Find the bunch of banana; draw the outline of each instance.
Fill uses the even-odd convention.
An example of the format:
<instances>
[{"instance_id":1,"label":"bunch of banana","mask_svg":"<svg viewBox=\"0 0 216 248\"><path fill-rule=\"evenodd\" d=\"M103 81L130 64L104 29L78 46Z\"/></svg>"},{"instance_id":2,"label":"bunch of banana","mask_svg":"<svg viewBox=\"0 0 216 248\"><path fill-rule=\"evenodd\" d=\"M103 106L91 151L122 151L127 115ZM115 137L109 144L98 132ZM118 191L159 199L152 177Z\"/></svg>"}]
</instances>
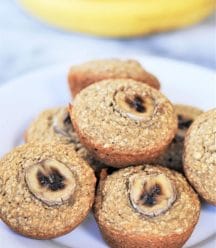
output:
<instances>
[{"instance_id":1,"label":"bunch of banana","mask_svg":"<svg viewBox=\"0 0 216 248\"><path fill-rule=\"evenodd\" d=\"M19 0L29 12L43 20L57 27L63 28L66 30L70 30L103 36L112 37L123 37L138 36L151 33L169 30L193 24L201 20L206 17L215 10L216 0L130 0Z\"/></svg>"}]
</instances>

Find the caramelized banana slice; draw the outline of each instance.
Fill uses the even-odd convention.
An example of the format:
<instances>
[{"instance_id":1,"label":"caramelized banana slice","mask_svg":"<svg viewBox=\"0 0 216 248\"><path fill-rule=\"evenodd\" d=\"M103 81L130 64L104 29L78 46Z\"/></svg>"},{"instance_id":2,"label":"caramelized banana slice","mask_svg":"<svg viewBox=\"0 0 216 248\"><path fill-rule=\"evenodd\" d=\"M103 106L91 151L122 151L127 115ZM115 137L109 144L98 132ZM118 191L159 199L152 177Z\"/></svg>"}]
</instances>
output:
<instances>
[{"instance_id":1,"label":"caramelized banana slice","mask_svg":"<svg viewBox=\"0 0 216 248\"><path fill-rule=\"evenodd\" d=\"M55 132L60 134L66 137L70 140L74 135L72 131L72 124L69 113L68 112L66 108L62 108L56 115L54 118L53 123L53 128Z\"/></svg>"},{"instance_id":2,"label":"caramelized banana slice","mask_svg":"<svg viewBox=\"0 0 216 248\"><path fill-rule=\"evenodd\" d=\"M166 176L162 174L154 175L146 175L134 174L129 179L129 195L130 201L134 209L140 213L146 216L152 217L157 216L167 211L172 205L176 199L176 191L174 186L171 182Z\"/></svg>"},{"instance_id":3,"label":"caramelized banana slice","mask_svg":"<svg viewBox=\"0 0 216 248\"><path fill-rule=\"evenodd\" d=\"M49 206L60 205L68 201L72 197L75 190L76 183L75 178L71 170L67 166L60 162L53 159L48 159L32 165L26 169L25 174L25 179L28 187L31 193L37 198Z\"/></svg>"},{"instance_id":4,"label":"caramelized banana slice","mask_svg":"<svg viewBox=\"0 0 216 248\"><path fill-rule=\"evenodd\" d=\"M178 120L178 135L181 137L185 137L185 135L187 131L191 125L193 121L192 119L182 115L178 114L177 116Z\"/></svg>"},{"instance_id":5,"label":"caramelized banana slice","mask_svg":"<svg viewBox=\"0 0 216 248\"><path fill-rule=\"evenodd\" d=\"M130 89L123 89L118 91L117 91L115 95L114 96L114 101L121 111L121 112L125 113L128 117L137 121L147 121L151 120L152 116L154 113L155 107L155 103L154 99L150 96L147 95L143 96L138 94L134 92Z\"/></svg>"}]
</instances>

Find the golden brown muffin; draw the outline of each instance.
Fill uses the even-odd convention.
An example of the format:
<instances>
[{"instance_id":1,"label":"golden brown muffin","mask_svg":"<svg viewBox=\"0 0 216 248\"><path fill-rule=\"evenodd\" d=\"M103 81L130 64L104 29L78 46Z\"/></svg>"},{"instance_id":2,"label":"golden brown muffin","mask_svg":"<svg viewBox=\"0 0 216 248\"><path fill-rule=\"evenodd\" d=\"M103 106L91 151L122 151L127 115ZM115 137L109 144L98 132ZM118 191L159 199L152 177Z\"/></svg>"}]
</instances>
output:
<instances>
[{"instance_id":1,"label":"golden brown muffin","mask_svg":"<svg viewBox=\"0 0 216 248\"><path fill-rule=\"evenodd\" d=\"M177 115L178 121L178 130L176 135L171 143L165 152L154 161L153 160L153 164L159 164L163 166L165 166L171 169L174 169L181 172L183 171L183 166L182 161L184 142L185 135L190 126L193 122L203 111L197 108L188 105L176 104L174 107Z\"/></svg>"},{"instance_id":2,"label":"golden brown muffin","mask_svg":"<svg viewBox=\"0 0 216 248\"><path fill-rule=\"evenodd\" d=\"M216 108L204 113L197 118L191 126L186 136L185 141L185 147L183 161L184 159L184 171L187 178L191 184L201 197L211 204L216 205L216 148Z\"/></svg>"},{"instance_id":3,"label":"golden brown muffin","mask_svg":"<svg viewBox=\"0 0 216 248\"><path fill-rule=\"evenodd\" d=\"M71 231L85 219L91 207L94 200L95 186L95 177L93 171L88 164L77 155L69 146L60 144L51 144L29 143L16 148L4 156L0 161L0 217L12 230L25 236L37 239L50 239L67 233Z\"/></svg>"},{"instance_id":4,"label":"golden brown muffin","mask_svg":"<svg viewBox=\"0 0 216 248\"><path fill-rule=\"evenodd\" d=\"M196 194L182 175L178 173L159 166L155 166L143 165L144 166L130 167L122 169L107 176L102 176L98 189L94 206L94 212L96 220L103 236L110 247L115 248L181 248L190 236L198 220L200 212L200 203Z\"/></svg>"},{"instance_id":5,"label":"golden brown muffin","mask_svg":"<svg viewBox=\"0 0 216 248\"><path fill-rule=\"evenodd\" d=\"M98 172L102 168L107 167L94 159L80 142L78 137L73 127L67 107L59 107L57 108L48 109L39 114L39 115L31 124L25 133L25 142L54 142L59 143L66 144L76 151L78 155L90 164L94 170Z\"/></svg>"},{"instance_id":6,"label":"golden brown muffin","mask_svg":"<svg viewBox=\"0 0 216 248\"><path fill-rule=\"evenodd\" d=\"M168 99L158 91L147 85L130 79L115 79L110 80L106 80L90 85L79 93L75 98L73 108L70 112L73 124L82 144L85 146L96 159L108 165L115 167L123 167L134 164L151 161L162 153L170 143L174 137L177 129L177 119L172 105Z\"/></svg>"},{"instance_id":7,"label":"golden brown muffin","mask_svg":"<svg viewBox=\"0 0 216 248\"><path fill-rule=\"evenodd\" d=\"M83 64L71 67L68 75L68 79L69 87L73 96L74 96L87 86L98 81L106 79L114 79L118 78L127 79L133 79L145 83L154 88L158 89L160 88L160 84L158 80L155 76L148 72L142 67L140 63L135 60L131 60L109 59L100 60L90 61Z\"/></svg>"}]
</instances>

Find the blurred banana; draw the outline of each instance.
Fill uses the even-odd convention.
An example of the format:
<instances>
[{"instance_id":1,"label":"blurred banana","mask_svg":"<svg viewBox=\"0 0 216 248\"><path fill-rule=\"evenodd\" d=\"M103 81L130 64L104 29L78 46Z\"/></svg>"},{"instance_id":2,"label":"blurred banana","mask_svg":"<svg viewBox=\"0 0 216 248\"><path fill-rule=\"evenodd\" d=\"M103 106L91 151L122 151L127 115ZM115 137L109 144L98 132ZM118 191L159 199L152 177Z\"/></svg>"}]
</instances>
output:
<instances>
[{"instance_id":1,"label":"blurred banana","mask_svg":"<svg viewBox=\"0 0 216 248\"><path fill-rule=\"evenodd\" d=\"M205 18L215 10L216 2L215 0L189 0L185 1L181 0L19 0L28 11L39 18L55 26L60 28L102 36L113 37L124 37L139 36L151 33L169 30L193 24Z\"/></svg>"}]
</instances>

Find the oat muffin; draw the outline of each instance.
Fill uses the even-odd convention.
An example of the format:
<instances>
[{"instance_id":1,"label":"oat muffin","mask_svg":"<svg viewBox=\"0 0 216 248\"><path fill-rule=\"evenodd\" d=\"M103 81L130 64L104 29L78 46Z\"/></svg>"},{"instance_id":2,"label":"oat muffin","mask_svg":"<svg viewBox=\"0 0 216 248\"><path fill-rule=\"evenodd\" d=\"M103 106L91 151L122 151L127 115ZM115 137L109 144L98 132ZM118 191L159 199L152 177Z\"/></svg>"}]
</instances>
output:
<instances>
[{"instance_id":1,"label":"oat muffin","mask_svg":"<svg viewBox=\"0 0 216 248\"><path fill-rule=\"evenodd\" d=\"M48 109L39 114L39 116L32 122L28 128L25 133L25 142L55 142L59 143L68 144L72 146L75 150L81 157L86 159L88 155L87 150L80 144L79 139L77 135L74 130L67 107L59 107L55 108Z\"/></svg>"},{"instance_id":2,"label":"oat muffin","mask_svg":"<svg viewBox=\"0 0 216 248\"><path fill-rule=\"evenodd\" d=\"M122 167L143 162L151 161L162 153L170 143L174 137L177 129L177 119L172 105L169 100L158 91L147 85L130 79L113 79L111 80L106 80L90 85L79 93L75 98L73 107L70 111L74 127L79 137L81 142L91 153L98 160L108 165L115 167Z\"/></svg>"},{"instance_id":3,"label":"oat muffin","mask_svg":"<svg viewBox=\"0 0 216 248\"><path fill-rule=\"evenodd\" d=\"M101 168L107 167L94 159L80 142L78 137L73 127L67 107L59 107L55 108L48 109L39 114L39 115L31 124L25 133L25 142L55 142L69 145L73 149L77 152L78 155L89 163L97 173Z\"/></svg>"},{"instance_id":4,"label":"oat muffin","mask_svg":"<svg viewBox=\"0 0 216 248\"><path fill-rule=\"evenodd\" d=\"M216 148L216 108L204 113L197 118L191 126L186 136L185 141L185 147L183 161L184 159L184 171L187 178L191 184L201 197L211 204L216 205Z\"/></svg>"},{"instance_id":5,"label":"oat muffin","mask_svg":"<svg viewBox=\"0 0 216 248\"><path fill-rule=\"evenodd\" d=\"M175 105L174 105L178 120L178 130L176 135L166 151L154 161L153 160L153 164L159 164L163 166L165 166L171 169L174 169L181 172L183 171L182 158L183 154L184 140L185 135L187 131L192 123L203 111L197 108L187 105L177 104Z\"/></svg>"},{"instance_id":6,"label":"oat muffin","mask_svg":"<svg viewBox=\"0 0 216 248\"><path fill-rule=\"evenodd\" d=\"M80 91L84 88L93 83L106 79L126 78L130 78L147 84L157 89L161 88L158 80L155 76L148 72L142 67L140 63L135 60L131 60L109 59L100 60L90 61L83 64L71 67L68 75L68 79L69 87L73 96L75 96Z\"/></svg>"},{"instance_id":7,"label":"oat muffin","mask_svg":"<svg viewBox=\"0 0 216 248\"><path fill-rule=\"evenodd\" d=\"M4 156L0 161L0 217L12 230L25 236L37 239L50 239L67 233L71 231L83 221L91 208L94 199L95 187L95 177L93 171L90 166L75 153L69 146L61 144L51 144L29 143L16 148Z\"/></svg>"},{"instance_id":8,"label":"oat muffin","mask_svg":"<svg viewBox=\"0 0 216 248\"><path fill-rule=\"evenodd\" d=\"M106 176L102 176L97 192L96 199L94 205L94 212L96 220L103 236L111 248L122 248L175 248L182 247L191 234L198 220L200 212L200 203L196 194L181 174L163 167L157 166L141 165L141 166L125 168Z\"/></svg>"},{"instance_id":9,"label":"oat muffin","mask_svg":"<svg viewBox=\"0 0 216 248\"><path fill-rule=\"evenodd\" d=\"M39 115L31 124L27 130L26 129L25 138L26 142L48 141L46 142L52 141L50 142L55 141L66 144L72 143L73 144L77 147L78 150L79 146L79 143L78 138L73 128L70 117L67 107L59 107L55 108L47 109L40 113Z\"/></svg>"}]
</instances>

